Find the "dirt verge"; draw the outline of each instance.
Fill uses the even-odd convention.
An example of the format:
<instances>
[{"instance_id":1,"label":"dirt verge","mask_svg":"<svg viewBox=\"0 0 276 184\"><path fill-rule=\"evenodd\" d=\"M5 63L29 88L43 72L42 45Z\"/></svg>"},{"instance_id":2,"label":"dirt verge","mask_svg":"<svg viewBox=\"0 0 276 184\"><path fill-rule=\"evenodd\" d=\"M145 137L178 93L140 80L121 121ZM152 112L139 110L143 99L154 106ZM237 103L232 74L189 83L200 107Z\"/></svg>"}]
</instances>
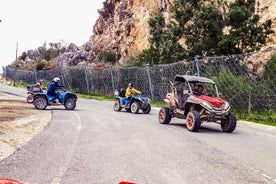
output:
<instances>
[{"instance_id":1,"label":"dirt verge","mask_svg":"<svg viewBox=\"0 0 276 184\"><path fill-rule=\"evenodd\" d=\"M36 135L47 125L51 118L51 111L46 111L36 110L32 104L27 103L24 98L15 98L12 96L0 93L0 161L8 156L18 149L19 149L24 145L32 138Z\"/></svg>"}]
</instances>

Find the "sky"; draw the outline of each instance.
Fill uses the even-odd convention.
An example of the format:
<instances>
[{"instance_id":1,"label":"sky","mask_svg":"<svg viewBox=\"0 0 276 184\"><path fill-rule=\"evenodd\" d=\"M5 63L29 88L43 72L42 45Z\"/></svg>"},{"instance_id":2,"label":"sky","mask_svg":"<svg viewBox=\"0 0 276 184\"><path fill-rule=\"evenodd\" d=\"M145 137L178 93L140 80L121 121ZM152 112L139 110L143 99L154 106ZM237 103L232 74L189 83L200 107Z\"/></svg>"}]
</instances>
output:
<instances>
[{"instance_id":1,"label":"sky","mask_svg":"<svg viewBox=\"0 0 276 184\"><path fill-rule=\"evenodd\" d=\"M24 51L36 49L46 43L47 47L49 43L65 42L66 44L73 43L80 46L87 42L93 33L93 27L99 15L97 10L102 9L104 0L29 0L6 0L0 4L0 68L0 73L2 73L2 66L6 66L12 63L16 57L20 56Z\"/></svg>"}]
</instances>

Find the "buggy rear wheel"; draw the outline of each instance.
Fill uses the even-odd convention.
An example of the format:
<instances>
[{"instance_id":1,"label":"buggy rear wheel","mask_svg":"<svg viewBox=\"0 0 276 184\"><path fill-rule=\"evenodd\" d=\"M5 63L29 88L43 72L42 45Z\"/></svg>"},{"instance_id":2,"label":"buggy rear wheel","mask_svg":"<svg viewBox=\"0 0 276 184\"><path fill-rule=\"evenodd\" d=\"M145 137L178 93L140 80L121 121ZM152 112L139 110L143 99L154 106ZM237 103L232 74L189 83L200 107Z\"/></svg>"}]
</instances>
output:
<instances>
[{"instance_id":1,"label":"buggy rear wheel","mask_svg":"<svg viewBox=\"0 0 276 184\"><path fill-rule=\"evenodd\" d=\"M168 124L171 120L172 117L169 112L169 108L167 107L163 107L165 108L160 109L159 114L159 123L164 124Z\"/></svg>"},{"instance_id":2,"label":"buggy rear wheel","mask_svg":"<svg viewBox=\"0 0 276 184\"><path fill-rule=\"evenodd\" d=\"M48 104L48 103L45 97L39 96L40 97L36 97L34 100L34 105L36 109L42 110L46 109L46 108Z\"/></svg>"},{"instance_id":3,"label":"buggy rear wheel","mask_svg":"<svg viewBox=\"0 0 276 184\"><path fill-rule=\"evenodd\" d=\"M201 121L199 113L196 111L191 111L187 114L186 121L186 125L188 130L193 132L197 132L198 131L201 124Z\"/></svg>"},{"instance_id":4,"label":"buggy rear wheel","mask_svg":"<svg viewBox=\"0 0 276 184\"><path fill-rule=\"evenodd\" d=\"M230 112L226 117L226 119L223 119L221 122L221 127L224 132L233 132L236 126L236 119L235 115Z\"/></svg>"},{"instance_id":5,"label":"buggy rear wheel","mask_svg":"<svg viewBox=\"0 0 276 184\"><path fill-rule=\"evenodd\" d=\"M113 110L116 111L121 111L122 107L121 108L119 100L115 100L117 101L114 101L113 106Z\"/></svg>"},{"instance_id":6,"label":"buggy rear wheel","mask_svg":"<svg viewBox=\"0 0 276 184\"><path fill-rule=\"evenodd\" d=\"M65 100L64 105L67 110L74 110L76 106L76 99L72 97L69 97Z\"/></svg>"}]
</instances>

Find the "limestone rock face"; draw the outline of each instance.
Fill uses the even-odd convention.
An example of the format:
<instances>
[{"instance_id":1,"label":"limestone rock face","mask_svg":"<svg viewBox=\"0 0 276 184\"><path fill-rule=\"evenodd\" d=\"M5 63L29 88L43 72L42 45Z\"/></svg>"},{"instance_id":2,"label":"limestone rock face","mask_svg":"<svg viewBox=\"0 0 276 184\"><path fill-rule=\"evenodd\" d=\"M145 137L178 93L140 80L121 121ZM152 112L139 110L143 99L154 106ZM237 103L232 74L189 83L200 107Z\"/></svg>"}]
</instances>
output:
<instances>
[{"instance_id":1,"label":"limestone rock face","mask_svg":"<svg viewBox=\"0 0 276 184\"><path fill-rule=\"evenodd\" d=\"M125 59L130 55L135 55L143 50L148 48L149 44L148 40L150 35L149 30L148 21L150 17L155 16L161 11L164 13L166 19L170 19L169 11L169 7L174 0L107 0L103 4L103 8L98 11L99 17L93 28L93 34L88 42L92 43L92 49L94 57L102 51L110 51L115 52L118 60L123 66L125 63ZM261 23L269 19L273 20L273 29L275 32L269 39L268 44L269 46L276 45L276 0L256 0L256 9L261 16ZM234 0L227 0L232 1Z\"/></svg>"},{"instance_id":2,"label":"limestone rock face","mask_svg":"<svg viewBox=\"0 0 276 184\"><path fill-rule=\"evenodd\" d=\"M276 1L274 0L256 0L257 3L256 4L257 8L256 8L258 12L261 17L261 18L260 22L264 22L269 19L272 21L272 27L274 31L274 34L271 36L270 37L268 42L268 46L275 46L276 44Z\"/></svg>"}]
</instances>

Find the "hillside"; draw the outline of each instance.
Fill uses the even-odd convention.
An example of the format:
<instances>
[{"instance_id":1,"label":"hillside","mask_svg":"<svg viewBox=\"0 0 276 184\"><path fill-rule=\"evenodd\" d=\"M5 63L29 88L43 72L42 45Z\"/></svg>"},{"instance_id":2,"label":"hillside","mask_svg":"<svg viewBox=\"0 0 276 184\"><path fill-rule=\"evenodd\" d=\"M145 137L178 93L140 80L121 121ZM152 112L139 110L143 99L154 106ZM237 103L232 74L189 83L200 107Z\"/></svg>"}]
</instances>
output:
<instances>
[{"instance_id":1,"label":"hillside","mask_svg":"<svg viewBox=\"0 0 276 184\"><path fill-rule=\"evenodd\" d=\"M94 26L93 27L93 34L88 42L93 44L93 54L95 55L104 50L112 51L116 53L121 65L125 64L125 59L130 55L135 55L144 49L148 48L149 30L148 22L149 18L156 15L161 10L167 19L170 19L169 8L173 0L156 0L150 1L142 0L138 1L130 0L106 0L103 4L103 8L99 10L99 17ZM276 0L260 0L256 2L256 10L261 16L261 22L271 19L273 23L272 27L275 32L269 39L266 47L274 47L276 44Z\"/></svg>"}]
</instances>

